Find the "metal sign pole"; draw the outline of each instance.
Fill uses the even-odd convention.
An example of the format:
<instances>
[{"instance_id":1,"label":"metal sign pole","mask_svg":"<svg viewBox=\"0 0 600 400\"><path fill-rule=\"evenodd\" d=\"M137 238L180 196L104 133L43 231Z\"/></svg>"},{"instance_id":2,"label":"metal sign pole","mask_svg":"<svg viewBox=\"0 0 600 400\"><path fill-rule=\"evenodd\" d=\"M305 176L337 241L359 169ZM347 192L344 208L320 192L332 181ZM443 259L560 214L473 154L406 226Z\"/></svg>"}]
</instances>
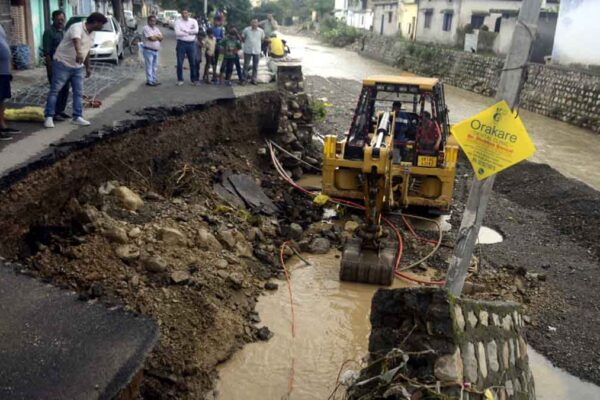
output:
<instances>
[{"instance_id":1,"label":"metal sign pole","mask_svg":"<svg viewBox=\"0 0 600 400\"><path fill-rule=\"evenodd\" d=\"M445 288L457 297L461 295L473 252L495 179L495 174L485 179L481 180L474 178L461 223L458 237L448 271ZM542 0L523 0L510 47L501 76L496 98L497 101L505 100L513 110L517 106L526 71L525 71L535 36Z\"/></svg>"}]
</instances>

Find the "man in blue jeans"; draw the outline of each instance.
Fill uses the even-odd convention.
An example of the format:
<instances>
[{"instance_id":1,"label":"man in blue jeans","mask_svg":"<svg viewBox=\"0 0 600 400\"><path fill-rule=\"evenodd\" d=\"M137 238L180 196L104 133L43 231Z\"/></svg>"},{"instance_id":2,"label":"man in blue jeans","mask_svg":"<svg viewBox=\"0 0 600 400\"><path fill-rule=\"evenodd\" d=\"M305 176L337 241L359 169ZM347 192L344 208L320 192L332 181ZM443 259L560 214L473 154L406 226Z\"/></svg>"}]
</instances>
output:
<instances>
[{"instance_id":1,"label":"man in blue jeans","mask_svg":"<svg viewBox=\"0 0 600 400\"><path fill-rule=\"evenodd\" d=\"M151 86L156 86L161 85L157 78L158 62L158 55L163 37L161 32L156 25L156 17L152 15L147 18L147 24L143 29L143 54L145 62L146 74L146 85Z\"/></svg>"},{"instance_id":2,"label":"man in blue jeans","mask_svg":"<svg viewBox=\"0 0 600 400\"><path fill-rule=\"evenodd\" d=\"M52 25L44 31L42 47L46 66L49 84L52 84L52 63L54 55L64 36L65 16L64 12L61 10L57 10L52 13ZM55 109L54 122L68 120L70 117L65 111L67 104L69 94L70 82L67 82L59 92Z\"/></svg>"},{"instance_id":3,"label":"man in blue jeans","mask_svg":"<svg viewBox=\"0 0 600 400\"><path fill-rule=\"evenodd\" d=\"M45 118L44 127L49 128L54 128L54 119L58 93L71 80L73 96L73 108L72 125L87 126L91 123L83 118L83 83L85 66L85 77L91 77L91 69L89 57L89 53L94 41L94 32L100 30L107 21L106 17L100 13L93 13L83 22L72 24L65 34L54 55L52 66L52 80L45 110Z\"/></svg>"},{"instance_id":4,"label":"man in blue jeans","mask_svg":"<svg viewBox=\"0 0 600 400\"><path fill-rule=\"evenodd\" d=\"M193 18L191 18L188 10L183 10L180 18L176 20L174 28L177 41L176 47L177 63L177 85L179 86L183 85L183 67L184 59L187 55L190 69L190 77L192 84L197 84L199 80L197 73L198 69L196 68L197 46L196 40L199 30L197 21Z\"/></svg>"}]
</instances>

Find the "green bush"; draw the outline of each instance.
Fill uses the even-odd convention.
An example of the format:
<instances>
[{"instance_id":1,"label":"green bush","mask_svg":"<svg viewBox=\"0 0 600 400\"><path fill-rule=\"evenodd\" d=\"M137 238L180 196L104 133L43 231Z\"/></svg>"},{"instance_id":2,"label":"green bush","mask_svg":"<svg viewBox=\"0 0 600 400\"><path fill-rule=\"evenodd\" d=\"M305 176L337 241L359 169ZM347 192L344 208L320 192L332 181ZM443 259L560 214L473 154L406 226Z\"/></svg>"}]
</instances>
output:
<instances>
[{"instance_id":1,"label":"green bush","mask_svg":"<svg viewBox=\"0 0 600 400\"><path fill-rule=\"evenodd\" d=\"M320 100L316 99L318 100L312 100L310 104L311 112L315 121L319 122L324 120L327 114L327 106L328 106L324 101Z\"/></svg>"},{"instance_id":2,"label":"green bush","mask_svg":"<svg viewBox=\"0 0 600 400\"><path fill-rule=\"evenodd\" d=\"M345 22L334 18L326 18L321 21L320 28L320 35L324 41L338 47L343 47L353 43L361 36L360 31L353 27L346 25Z\"/></svg>"}]
</instances>

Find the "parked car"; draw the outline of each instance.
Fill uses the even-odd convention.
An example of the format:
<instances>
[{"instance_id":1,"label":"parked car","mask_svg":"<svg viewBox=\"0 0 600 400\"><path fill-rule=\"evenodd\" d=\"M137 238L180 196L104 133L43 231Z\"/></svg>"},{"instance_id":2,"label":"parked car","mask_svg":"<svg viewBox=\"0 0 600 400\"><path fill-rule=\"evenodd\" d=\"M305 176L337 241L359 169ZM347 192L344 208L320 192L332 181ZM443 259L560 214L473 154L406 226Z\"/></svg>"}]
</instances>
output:
<instances>
[{"instance_id":1,"label":"parked car","mask_svg":"<svg viewBox=\"0 0 600 400\"><path fill-rule=\"evenodd\" d=\"M165 19L165 11L159 11L157 15L157 23L160 25L164 25Z\"/></svg>"},{"instance_id":2,"label":"parked car","mask_svg":"<svg viewBox=\"0 0 600 400\"><path fill-rule=\"evenodd\" d=\"M107 16L108 21L102 28L100 31L95 32L95 36L94 43L90 51L90 58L93 60L106 60L118 64L120 59L123 57L123 33L120 25L116 19L111 16ZM74 23L85 21L86 16L74 16L69 19L64 30L67 30Z\"/></svg>"},{"instance_id":3,"label":"parked car","mask_svg":"<svg viewBox=\"0 0 600 400\"><path fill-rule=\"evenodd\" d=\"M123 10L125 21L127 27L134 30L137 30L137 20L133 14L133 12L129 10Z\"/></svg>"},{"instance_id":4,"label":"parked car","mask_svg":"<svg viewBox=\"0 0 600 400\"><path fill-rule=\"evenodd\" d=\"M175 20L175 19L179 14L177 10L165 10L164 13L164 20L163 25L166 26L170 26L170 22Z\"/></svg>"}]
</instances>

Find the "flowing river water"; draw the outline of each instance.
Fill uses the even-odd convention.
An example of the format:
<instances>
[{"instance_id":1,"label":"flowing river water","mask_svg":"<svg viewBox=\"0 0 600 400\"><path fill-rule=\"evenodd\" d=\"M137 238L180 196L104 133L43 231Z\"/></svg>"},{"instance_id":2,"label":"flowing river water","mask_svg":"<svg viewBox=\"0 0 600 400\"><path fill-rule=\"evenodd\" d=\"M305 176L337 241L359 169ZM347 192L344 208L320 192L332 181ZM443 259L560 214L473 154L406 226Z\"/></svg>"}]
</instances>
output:
<instances>
[{"instance_id":1,"label":"flowing river water","mask_svg":"<svg viewBox=\"0 0 600 400\"><path fill-rule=\"evenodd\" d=\"M278 281L279 290L262 295L256 307L262 324L269 327L275 335L267 342L258 342L247 345L220 368L219 377L215 398L221 400L246 399L250 400L269 399L294 399L299 400L328 399L335 388L340 368L344 365L343 370L359 370L361 361L368 351L368 338L370 331L369 313L372 296L378 286L341 282L338 278L340 252L333 251L325 255L304 255L312 265L308 266L299 260L290 261L294 314L295 336L292 336L290 301L285 281ZM549 360L530 348L530 363L535 379L538 400L600 400L600 387L584 382L560 369L553 367ZM408 287L412 284L396 279L393 287ZM335 398L342 399L342 389Z\"/></svg>"},{"instance_id":2,"label":"flowing river water","mask_svg":"<svg viewBox=\"0 0 600 400\"><path fill-rule=\"evenodd\" d=\"M597 153L600 148L600 135L532 112L520 110L519 114L537 149L536 153L531 160L535 162L546 163L567 176L577 179L600 191L600 158ZM347 79L359 81L370 75L383 74L397 74L401 72L399 69L362 57L353 51L325 46L313 39L298 36L286 35L293 56L301 59L304 74ZM450 122L454 124L477 114L495 103L494 99L450 86L446 86L446 99L450 112Z\"/></svg>"},{"instance_id":3,"label":"flowing river water","mask_svg":"<svg viewBox=\"0 0 600 400\"><path fill-rule=\"evenodd\" d=\"M333 251L324 256L308 255L309 267L299 260L290 262L295 313L295 336L292 335L289 294L284 281L279 282L279 291L264 293L257 305L262 324L269 327L275 336L267 342L252 343L246 346L221 367L215 397L222 400L241 399L328 399L335 388L340 370L359 369L362 358L367 354L370 304L376 286L340 282L338 278L340 253ZM520 114L538 150L532 161L547 163L565 175L578 179L600 190L600 159L595 152L600 146L600 136L558 121L522 110ZM293 55L301 58L305 75L316 75L357 80L373 74L397 74L399 70L365 58L346 50L327 47L309 38L286 35ZM584 382L555 367L543 356L530 349L530 363L535 379L538 400L600 400L600 387ZM493 104L495 100L449 86L446 89L452 123L468 118ZM494 243L502 240L502 236L491 230L485 230L479 240L483 243ZM409 287L409 283L397 280L393 287ZM315 186L320 186L319 178L313 178ZM334 398L342 398L341 392Z\"/></svg>"}]
</instances>

